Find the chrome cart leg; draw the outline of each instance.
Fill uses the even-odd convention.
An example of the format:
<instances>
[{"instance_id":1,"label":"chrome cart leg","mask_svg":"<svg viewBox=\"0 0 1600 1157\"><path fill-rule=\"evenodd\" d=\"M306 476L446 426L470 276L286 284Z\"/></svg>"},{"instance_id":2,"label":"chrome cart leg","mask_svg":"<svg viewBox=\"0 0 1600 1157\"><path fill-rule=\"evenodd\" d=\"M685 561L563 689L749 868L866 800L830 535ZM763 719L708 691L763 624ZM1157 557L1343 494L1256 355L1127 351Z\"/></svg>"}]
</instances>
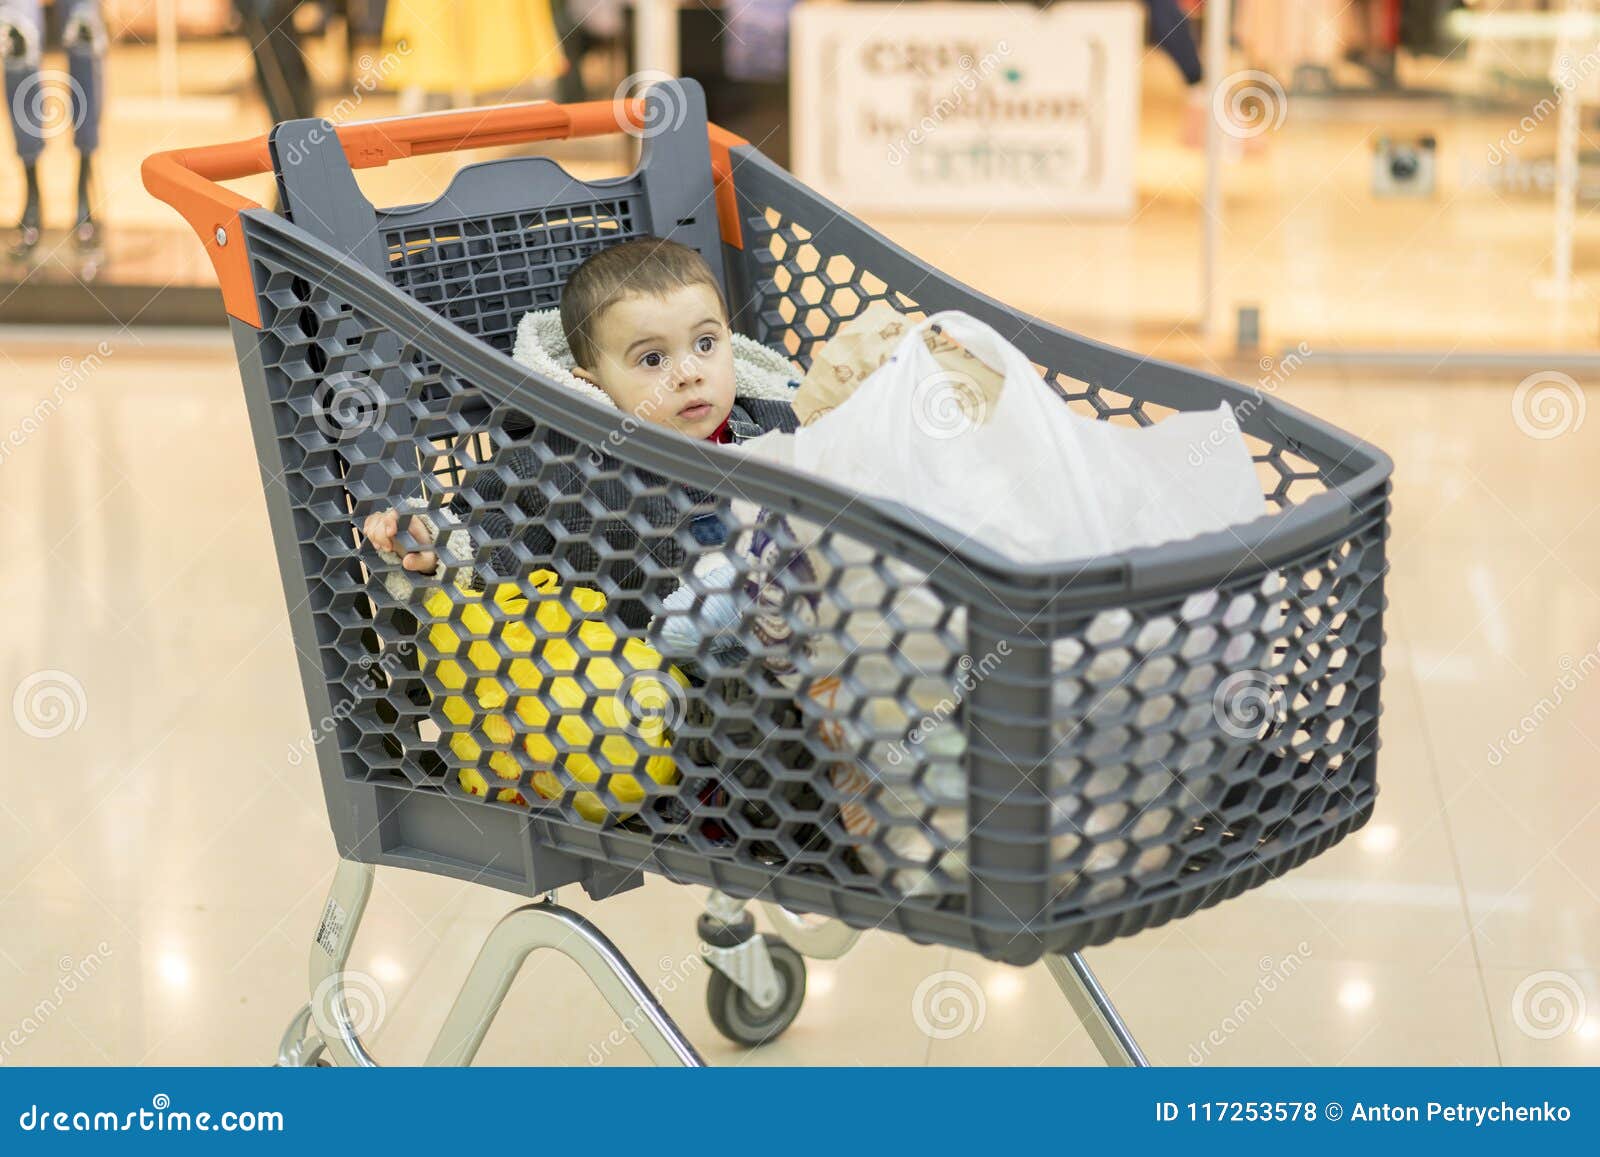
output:
<instances>
[{"instance_id":1,"label":"chrome cart leg","mask_svg":"<svg viewBox=\"0 0 1600 1157\"><path fill-rule=\"evenodd\" d=\"M429 1054L428 1065L470 1065L525 959L537 948L553 949L578 964L656 1064L698 1067L704 1063L626 959L601 932L580 915L546 900L511 911L498 923L485 942Z\"/></svg>"},{"instance_id":2,"label":"chrome cart leg","mask_svg":"<svg viewBox=\"0 0 1600 1157\"><path fill-rule=\"evenodd\" d=\"M799 915L774 903L763 901L762 908L775 932L800 953L808 958L829 960L841 958L853 947L861 932L836 919Z\"/></svg>"},{"instance_id":3,"label":"chrome cart leg","mask_svg":"<svg viewBox=\"0 0 1600 1157\"><path fill-rule=\"evenodd\" d=\"M1050 955L1045 957L1046 966L1086 1030L1106 1064L1117 1067L1149 1067L1149 1063L1109 998L1080 953L1074 952L1066 955Z\"/></svg>"},{"instance_id":4,"label":"chrome cart leg","mask_svg":"<svg viewBox=\"0 0 1600 1157\"><path fill-rule=\"evenodd\" d=\"M558 906L548 895L542 902L510 911L489 934L429 1054L427 1064L467 1065L472 1061L526 957L539 948L553 948L579 965L616 1012L635 1024L633 1031L651 1059L661 1064L701 1065L699 1056L615 946L583 917ZM287 1031L278 1057L281 1064L314 1064L325 1051L336 1065L374 1068L378 1064L360 1039L362 1011L371 1011L374 994L358 992L345 966L373 884L373 866L340 860L310 955L311 1004L297 1015Z\"/></svg>"},{"instance_id":5,"label":"chrome cart leg","mask_svg":"<svg viewBox=\"0 0 1600 1157\"><path fill-rule=\"evenodd\" d=\"M352 1022L351 1008L369 1008L374 994L359 995L353 1000L346 997L347 963L353 941L371 891L374 875L373 866L340 859L310 954L309 977L312 996L308 1014L333 1062L339 1066L372 1067L378 1065L360 1039L359 1031L362 1026Z\"/></svg>"}]
</instances>

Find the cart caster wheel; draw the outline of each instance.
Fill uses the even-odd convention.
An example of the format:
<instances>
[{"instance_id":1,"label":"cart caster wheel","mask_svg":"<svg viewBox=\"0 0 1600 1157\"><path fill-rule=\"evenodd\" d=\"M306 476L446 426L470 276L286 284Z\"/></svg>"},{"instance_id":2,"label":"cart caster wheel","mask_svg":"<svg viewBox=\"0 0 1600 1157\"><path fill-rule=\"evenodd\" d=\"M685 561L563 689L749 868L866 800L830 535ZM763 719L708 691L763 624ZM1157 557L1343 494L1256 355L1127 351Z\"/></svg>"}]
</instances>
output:
<instances>
[{"instance_id":1,"label":"cart caster wheel","mask_svg":"<svg viewBox=\"0 0 1600 1157\"><path fill-rule=\"evenodd\" d=\"M777 1038L792 1024L803 1004L806 985L806 965L802 956L777 936L765 935L764 939L780 988L778 998L769 1006L763 1007L722 972L712 968L706 990L708 1011L714 1027L731 1042L748 1047L758 1046Z\"/></svg>"}]
</instances>

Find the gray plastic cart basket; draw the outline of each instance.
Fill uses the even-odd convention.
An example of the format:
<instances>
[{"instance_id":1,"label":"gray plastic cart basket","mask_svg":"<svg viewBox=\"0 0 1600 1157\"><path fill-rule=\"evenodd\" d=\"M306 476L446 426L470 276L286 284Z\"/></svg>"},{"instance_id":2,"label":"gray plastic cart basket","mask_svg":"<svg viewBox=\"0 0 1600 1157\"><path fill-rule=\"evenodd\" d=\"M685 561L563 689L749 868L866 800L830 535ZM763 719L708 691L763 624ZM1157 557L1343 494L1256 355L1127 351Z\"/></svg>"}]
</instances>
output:
<instances>
[{"instance_id":1,"label":"gray plastic cart basket","mask_svg":"<svg viewBox=\"0 0 1600 1157\"><path fill-rule=\"evenodd\" d=\"M152 156L145 184L187 217L212 255L232 324L310 714L326 734L316 751L341 865L312 953L313 1005L290 1027L282 1060L370 1061L345 1012L339 978L377 864L439 873L535 897L575 883L597 898L639 885L646 872L713 890L699 930L713 970L712 1018L733 1039L756 1044L788 1026L804 994L802 951L837 956L861 929L880 929L1021 965L1045 958L1111 1061L1143 1061L1077 952L1233 897L1323 852L1369 818L1374 804L1390 462L1382 452L1257 390L1098 344L1007 308L917 260L707 120L697 85L657 84L640 102L513 106L340 126L313 119L278 125L267 139ZM914 316L959 308L994 326L1037 363L1065 404L1104 420L1145 425L1172 411L1230 404L1257 461L1269 513L1245 526L1075 565L1019 566L907 508L624 418L529 372L508 355L521 316L557 304L568 273L602 246L654 234L697 248L722 278L737 329L805 365L843 320L881 299ZM546 945L578 958L659 1059L694 1062L696 1054L603 936L548 898L513 913L491 939L430 1059L469 1061L523 956ZM378 210L358 190L352 170L420 153L625 131L644 138L638 170L617 180L581 182L545 156L517 156L466 166L437 200ZM410 505L453 531L438 542L442 572L399 599L358 527L369 512ZM729 541L759 544L717 588L694 568L718 544L692 531L710 517ZM283 215L268 212L216 182L275 171ZM674 615L705 635L692 655L662 656L658 626ZM733 626L707 623L716 594L755 594ZM749 900L778 906L777 937L755 936ZM694 592L687 608L665 600L684 583Z\"/></svg>"}]
</instances>

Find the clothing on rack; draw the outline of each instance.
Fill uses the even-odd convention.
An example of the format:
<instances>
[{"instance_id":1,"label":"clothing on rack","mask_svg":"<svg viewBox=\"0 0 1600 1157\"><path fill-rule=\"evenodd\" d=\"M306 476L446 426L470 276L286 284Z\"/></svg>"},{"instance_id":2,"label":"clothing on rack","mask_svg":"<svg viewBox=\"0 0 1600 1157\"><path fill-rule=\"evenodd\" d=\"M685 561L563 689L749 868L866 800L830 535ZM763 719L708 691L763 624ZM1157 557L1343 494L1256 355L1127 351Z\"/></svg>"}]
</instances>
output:
<instances>
[{"instance_id":1,"label":"clothing on rack","mask_svg":"<svg viewBox=\"0 0 1600 1157\"><path fill-rule=\"evenodd\" d=\"M294 21L294 13L302 0L233 0L240 18L242 31L249 43L259 86L273 123L315 116L314 89L309 69Z\"/></svg>"},{"instance_id":2,"label":"clothing on rack","mask_svg":"<svg viewBox=\"0 0 1600 1157\"><path fill-rule=\"evenodd\" d=\"M394 86L432 92L473 92L490 99L530 82L556 79L568 68L548 0L411 0L389 6L384 25L385 48L393 53L395 66L387 77Z\"/></svg>"},{"instance_id":3,"label":"clothing on rack","mask_svg":"<svg viewBox=\"0 0 1600 1157\"><path fill-rule=\"evenodd\" d=\"M1445 34L1445 22L1450 12L1464 6L1464 0L1405 0L1401 5L1399 21L1399 44L1410 52L1420 54L1441 55L1449 51Z\"/></svg>"},{"instance_id":4,"label":"clothing on rack","mask_svg":"<svg viewBox=\"0 0 1600 1157\"><path fill-rule=\"evenodd\" d=\"M1179 69L1188 85L1196 85L1202 80L1202 68L1195 39L1186 15L1177 0L1146 0L1150 25L1150 40L1164 51Z\"/></svg>"},{"instance_id":5,"label":"clothing on rack","mask_svg":"<svg viewBox=\"0 0 1600 1157\"><path fill-rule=\"evenodd\" d=\"M788 74L789 19L796 0L749 0L726 10L726 34L722 40L725 72L730 79L744 81L782 81Z\"/></svg>"},{"instance_id":6,"label":"clothing on rack","mask_svg":"<svg viewBox=\"0 0 1600 1157\"><path fill-rule=\"evenodd\" d=\"M1342 57L1346 41L1344 18L1351 3L1347 0L1236 0L1234 25L1236 37L1252 67L1267 68L1284 78L1291 76L1298 67L1310 66L1332 69Z\"/></svg>"}]
</instances>

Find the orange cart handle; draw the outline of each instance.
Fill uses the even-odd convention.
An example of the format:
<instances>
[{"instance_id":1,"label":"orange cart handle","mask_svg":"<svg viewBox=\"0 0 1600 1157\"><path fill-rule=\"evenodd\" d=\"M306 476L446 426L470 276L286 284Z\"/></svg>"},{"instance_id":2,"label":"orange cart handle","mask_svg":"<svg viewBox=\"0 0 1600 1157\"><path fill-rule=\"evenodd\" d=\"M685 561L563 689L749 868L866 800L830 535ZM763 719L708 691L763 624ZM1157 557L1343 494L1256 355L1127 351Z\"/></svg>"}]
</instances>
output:
<instances>
[{"instance_id":1,"label":"orange cart handle","mask_svg":"<svg viewBox=\"0 0 1600 1157\"><path fill-rule=\"evenodd\" d=\"M644 126L643 99L561 104L546 101L380 119L337 126L333 129L353 169L379 167L397 159L475 148L602 135ZM262 208L258 203L217 183L273 171L267 135L251 139L153 154L142 163L143 184L152 195L176 209L196 232L212 259L228 314L259 328L259 309L238 224L239 213ZM748 142L713 125L709 128L723 237L737 246L740 233L733 202L729 149Z\"/></svg>"}]
</instances>

